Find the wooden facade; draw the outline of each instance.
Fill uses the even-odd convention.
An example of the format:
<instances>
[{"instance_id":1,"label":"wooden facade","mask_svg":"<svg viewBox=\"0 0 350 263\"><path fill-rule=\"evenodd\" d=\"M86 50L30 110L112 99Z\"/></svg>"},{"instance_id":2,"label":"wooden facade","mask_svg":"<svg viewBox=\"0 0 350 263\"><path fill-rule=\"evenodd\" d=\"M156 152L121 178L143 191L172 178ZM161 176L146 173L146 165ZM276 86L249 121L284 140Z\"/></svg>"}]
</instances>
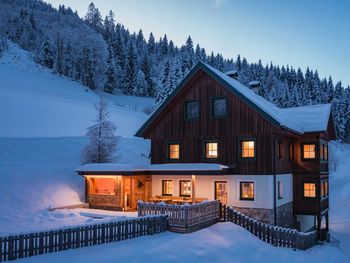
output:
<instances>
[{"instance_id":1,"label":"wooden facade","mask_svg":"<svg viewBox=\"0 0 350 263\"><path fill-rule=\"evenodd\" d=\"M162 107L139 131L136 135L151 140L151 162L155 164L170 163L167 152L169 142L177 142L180 146L180 158L170 162L189 163L205 163L212 162L227 165L232 168L233 174L242 175L264 175L293 174L294 213L299 214L320 216L328 212L328 197L321 198L320 186L322 180L328 180L328 160L320 160L320 151L319 146L322 141L326 142L336 138L333 120L331 114L328 123L328 130L310 133L303 133L291 130L283 127L254 104L228 88L217 77L200 67L193 72L190 78L186 79ZM243 159L240 155L240 142L244 139L254 140L255 144L255 158ZM213 117L211 108L213 98L226 98L227 112L223 117ZM218 157L214 159L205 159L204 146L205 141L218 141ZM185 116L186 103L197 100L199 104L199 117L189 121ZM303 160L301 149L303 143L314 143L316 147L316 158L312 160ZM316 183L316 197L304 199L303 194L304 182Z\"/></svg>"}]
</instances>

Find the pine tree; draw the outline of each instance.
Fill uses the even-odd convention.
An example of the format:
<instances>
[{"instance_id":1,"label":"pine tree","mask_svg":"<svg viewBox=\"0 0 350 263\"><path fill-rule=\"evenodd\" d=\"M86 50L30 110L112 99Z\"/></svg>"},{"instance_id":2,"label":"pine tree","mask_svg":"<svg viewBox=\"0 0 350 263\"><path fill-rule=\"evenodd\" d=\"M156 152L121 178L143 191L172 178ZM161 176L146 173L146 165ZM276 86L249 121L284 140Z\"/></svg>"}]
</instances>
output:
<instances>
[{"instance_id":1,"label":"pine tree","mask_svg":"<svg viewBox=\"0 0 350 263\"><path fill-rule=\"evenodd\" d=\"M156 87L154 86L156 85L152 76L152 73L151 64L148 57L147 53L145 53L140 66L145 78L146 84L146 95L149 96L153 97L154 96Z\"/></svg>"},{"instance_id":2,"label":"pine tree","mask_svg":"<svg viewBox=\"0 0 350 263\"><path fill-rule=\"evenodd\" d=\"M98 32L102 32L103 30L103 26L102 19L101 15L99 11L95 6L94 3L90 3L87 13L85 16L85 22L92 28Z\"/></svg>"},{"instance_id":3,"label":"pine tree","mask_svg":"<svg viewBox=\"0 0 350 263\"><path fill-rule=\"evenodd\" d=\"M53 53L50 45L48 39L45 39L44 44L43 42L42 50L39 56L39 61L42 65L51 69L53 68L53 62L54 64L53 57Z\"/></svg>"},{"instance_id":4,"label":"pine tree","mask_svg":"<svg viewBox=\"0 0 350 263\"><path fill-rule=\"evenodd\" d=\"M107 69L105 75L106 73L106 81L104 87L104 91L112 94L116 85L115 74L116 74L115 70L115 66L113 52L111 48L109 50L109 55L107 61Z\"/></svg>"},{"instance_id":5,"label":"pine tree","mask_svg":"<svg viewBox=\"0 0 350 263\"><path fill-rule=\"evenodd\" d=\"M101 98L99 102L95 107L97 112L95 121L94 125L88 128L87 136L90 140L89 144L83 149L82 156L82 164L91 163L102 163L111 162L114 156L113 155L117 147L118 139L115 134L116 128L114 124L108 120L109 118L109 113L106 105L102 98Z\"/></svg>"},{"instance_id":6,"label":"pine tree","mask_svg":"<svg viewBox=\"0 0 350 263\"><path fill-rule=\"evenodd\" d=\"M124 77L123 84L123 93L127 95L133 95L133 92L137 84L137 76L138 72L137 61L137 57L134 46L131 42L129 44L126 61L123 71L123 79Z\"/></svg>"},{"instance_id":7,"label":"pine tree","mask_svg":"<svg viewBox=\"0 0 350 263\"><path fill-rule=\"evenodd\" d=\"M154 37L152 33L152 31L149 36L148 42L147 45L147 49L150 54L154 54L156 50L155 38Z\"/></svg>"},{"instance_id":8,"label":"pine tree","mask_svg":"<svg viewBox=\"0 0 350 263\"><path fill-rule=\"evenodd\" d=\"M69 77L74 77L74 59L73 50L70 44L71 43L68 43L64 51L63 58L64 56L63 69L63 74Z\"/></svg>"}]
</instances>

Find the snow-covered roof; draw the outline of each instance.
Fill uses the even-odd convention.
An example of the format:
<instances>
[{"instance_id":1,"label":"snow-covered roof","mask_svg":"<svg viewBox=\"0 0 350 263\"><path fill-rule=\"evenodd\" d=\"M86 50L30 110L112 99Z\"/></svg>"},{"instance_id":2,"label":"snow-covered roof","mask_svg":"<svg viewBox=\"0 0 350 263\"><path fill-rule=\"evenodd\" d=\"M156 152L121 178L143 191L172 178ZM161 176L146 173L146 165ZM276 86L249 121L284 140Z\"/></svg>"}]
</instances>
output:
<instances>
[{"instance_id":1,"label":"snow-covered roof","mask_svg":"<svg viewBox=\"0 0 350 263\"><path fill-rule=\"evenodd\" d=\"M228 71L224 74L228 75L237 74L239 73L235 70L229 70L231 71Z\"/></svg>"},{"instance_id":2,"label":"snow-covered roof","mask_svg":"<svg viewBox=\"0 0 350 263\"><path fill-rule=\"evenodd\" d=\"M278 122L282 127L299 133L319 131L326 131L331 110L331 104L325 104L282 109L278 107L239 82L216 69L206 64L204 65L207 67L243 96L254 104Z\"/></svg>"},{"instance_id":3,"label":"snow-covered roof","mask_svg":"<svg viewBox=\"0 0 350 263\"><path fill-rule=\"evenodd\" d=\"M139 130L135 135L142 137L142 133L155 118L158 114L178 92L186 82L198 69L202 69L220 82L226 87L266 117L270 119L273 123L283 128L299 134L302 134L306 132L316 132L326 131L327 129L331 111L331 104L326 104L283 109L278 107L239 82L235 79L203 62L199 62L197 65L182 82L156 110L147 121Z\"/></svg>"},{"instance_id":4,"label":"snow-covered roof","mask_svg":"<svg viewBox=\"0 0 350 263\"><path fill-rule=\"evenodd\" d=\"M261 82L259 81L251 81L251 83L250 81L248 85L251 86L261 85Z\"/></svg>"},{"instance_id":5,"label":"snow-covered roof","mask_svg":"<svg viewBox=\"0 0 350 263\"><path fill-rule=\"evenodd\" d=\"M75 172L82 173L87 172L91 173L92 172L151 172L158 171L156 172L169 171L220 171L229 169L229 167L224 165L211 163L179 163L157 164L133 164L111 163L96 163L94 164L86 164L76 168Z\"/></svg>"}]
</instances>

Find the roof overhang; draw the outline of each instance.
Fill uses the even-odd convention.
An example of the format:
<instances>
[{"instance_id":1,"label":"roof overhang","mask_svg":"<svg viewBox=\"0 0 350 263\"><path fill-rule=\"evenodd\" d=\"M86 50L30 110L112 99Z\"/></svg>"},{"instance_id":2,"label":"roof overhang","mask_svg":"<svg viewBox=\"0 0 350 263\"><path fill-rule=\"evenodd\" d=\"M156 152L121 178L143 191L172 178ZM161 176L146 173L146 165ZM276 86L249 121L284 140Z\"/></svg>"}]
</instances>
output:
<instances>
[{"instance_id":1,"label":"roof overhang","mask_svg":"<svg viewBox=\"0 0 350 263\"><path fill-rule=\"evenodd\" d=\"M230 167L218 164L204 163L179 163L175 164L157 164L143 165L141 166L137 165L111 164L89 164L78 167L76 171L79 175L86 176L126 176L149 175L226 175L233 174L233 168L231 165Z\"/></svg>"}]
</instances>

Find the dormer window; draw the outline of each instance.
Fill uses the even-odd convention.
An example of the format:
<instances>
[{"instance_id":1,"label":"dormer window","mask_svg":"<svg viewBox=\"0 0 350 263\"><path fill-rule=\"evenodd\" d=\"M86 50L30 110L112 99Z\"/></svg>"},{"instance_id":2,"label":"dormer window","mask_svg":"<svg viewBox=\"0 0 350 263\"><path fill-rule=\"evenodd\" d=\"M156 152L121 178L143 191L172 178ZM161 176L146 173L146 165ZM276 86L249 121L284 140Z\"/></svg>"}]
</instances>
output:
<instances>
[{"instance_id":1,"label":"dormer window","mask_svg":"<svg viewBox=\"0 0 350 263\"><path fill-rule=\"evenodd\" d=\"M188 120L194 120L199 118L199 102L197 101L188 101L186 102L185 111L185 119Z\"/></svg>"},{"instance_id":2,"label":"dormer window","mask_svg":"<svg viewBox=\"0 0 350 263\"><path fill-rule=\"evenodd\" d=\"M220 97L222 98L213 98L212 101L211 109L212 117L225 117L227 114L227 99L224 97Z\"/></svg>"}]
</instances>

